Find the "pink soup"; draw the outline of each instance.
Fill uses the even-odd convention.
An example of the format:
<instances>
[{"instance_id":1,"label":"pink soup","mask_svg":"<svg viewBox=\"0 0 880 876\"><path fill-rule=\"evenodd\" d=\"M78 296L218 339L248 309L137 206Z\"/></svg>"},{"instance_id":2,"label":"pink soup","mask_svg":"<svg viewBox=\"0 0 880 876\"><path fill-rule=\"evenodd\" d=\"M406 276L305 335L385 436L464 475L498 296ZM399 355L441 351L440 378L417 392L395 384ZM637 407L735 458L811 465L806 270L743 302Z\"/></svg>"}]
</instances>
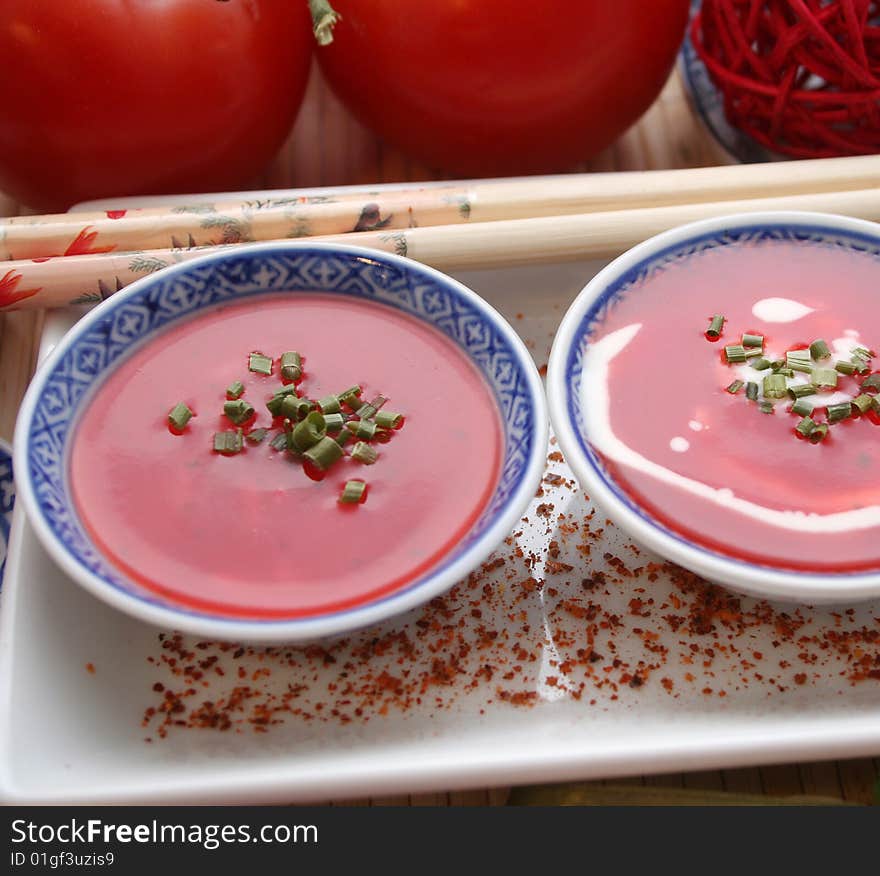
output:
<instances>
[{"instance_id":1,"label":"pink soup","mask_svg":"<svg viewBox=\"0 0 880 876\"><path fill-rule=\"evenodd\" d=\"M876 353L880 344L880 259L832 245L778 241L729 245L705 250L650 276L616 304L587 351L582 389L590 440L623 490L664 524L711 550L767 565L798 570L842 571L880 569L880 429L876 406L829 424L828 408L877 391L863 391L860 384L880 367L877 357L853 375L837 372L837 384L803 396L816 426L828 425L824 440L813 442L795 432L804 415L792 411L794 398L766 398L763 380L773 369L752 367L758 359L728 363L724 347L741 344L743 332L763 336L763 359L776 362L822 338L832 354L785 378L787 388L813 382L813 370L851 361L859 346ZM713 344L703 335L715 313L726 317L722 337ZM758 384L758 399L745 397L748 383Z\"/></svg>"},{"instance_id":2,"label":"pink soup","mask_svg":"<svg viewBox=\"0 0 880 876\"><path fill-rule=\"evenodd\" d=\"M365 604L406 587L457 546L486 505L497 483L502 449L502 425L491 389L465 355L436 329L389 307L339 296L307 294L220 307L166 331L129 358L103 383L79 421L72 448L71 483L78 512L89 534L112 561L143 586L180 605L236 617L289 618L322 614ZM288 349L302 352L304 375L298 393L316 400L359 383L367 400L381 393L389 399L387 407L406 416L387 442L374 444L379 459L367 466L345 456L318 482L287 452L272 450L267 439L232 456L213 452L213 433L234 428L223 414L227 387L238 379L257 414L244 431L265 427L277 435L279 423L264 405L281 386L278 357ZM342 505L337 501L348 478L369 483L364 504ZM181 434L173 434L166 421L169 410L182 400L195 414ZM249 352L258 350L276 359L268 377L248 370Z\"/></svg>"}]
</instances>

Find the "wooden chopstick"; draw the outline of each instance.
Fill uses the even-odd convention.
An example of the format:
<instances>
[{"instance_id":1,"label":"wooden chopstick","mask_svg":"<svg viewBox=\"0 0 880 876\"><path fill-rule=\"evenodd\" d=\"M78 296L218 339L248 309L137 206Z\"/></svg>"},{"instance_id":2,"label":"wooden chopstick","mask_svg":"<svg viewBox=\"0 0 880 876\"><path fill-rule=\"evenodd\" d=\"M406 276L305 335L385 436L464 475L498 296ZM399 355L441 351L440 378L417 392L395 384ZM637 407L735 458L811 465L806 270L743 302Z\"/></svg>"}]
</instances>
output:
<instances>
[{"instance_id":1,"label":"wooden chopstick","mask_svg":"<svg viewBox=\"0 0 880 876\"><path fill-rule=\"evenodd\" d=\"M610 258L657 233L688 222L734 213L752 213L776 210L807 210L880 221L880 188L852 191L815 193L773 198L760 198L479 223L472 226L452 225L316 237L312 241L358 245L387 252L394 252L444 270L505 267L570 260ZM222 246L126 253L113 253L63 257L35 263L31 261L8 261L0 278L0 308L55 307L102 300L140 277L166 266L196 258L210 252L253 244L228 244Z\"/></svg>"},{"instance_id":2,"label":"wooden chopstick","mask_svg":"<svg viewBox=\"0 0 880 876\"><path fill-rule=\"evenodd\" d=\"M732 200L863 189L880 186L880 159L879 155L844 158L676 170L569 175L455 183L437 186L409 185L382 190L360 189L340 193L225 201L213 204L184 204L140 209L8 218L0 221L0 261L146 250L178 249L234 243L368 231L390 231L429 226L465 224Z\"/></svg>"},{"instance_id":3,"label":"wooden chopstick","mask_svg":"<svg viewBox=\"0 0 880 876\"><path fill-rule=\"evenodd\" d=\"M654 235L682 224L729 214L787 210L809 211L838 214L880 222L880 188L857 191L794 195L785 197L713 202L576 215L484 223L470 228L443 226L397 232L388 239L373 239L367 244L367 236L322 238L337 243L360 243L401 253L415 260L444 270L511 267L542 263L588 259L610 259Z\"/></svg>"}]
</instances>

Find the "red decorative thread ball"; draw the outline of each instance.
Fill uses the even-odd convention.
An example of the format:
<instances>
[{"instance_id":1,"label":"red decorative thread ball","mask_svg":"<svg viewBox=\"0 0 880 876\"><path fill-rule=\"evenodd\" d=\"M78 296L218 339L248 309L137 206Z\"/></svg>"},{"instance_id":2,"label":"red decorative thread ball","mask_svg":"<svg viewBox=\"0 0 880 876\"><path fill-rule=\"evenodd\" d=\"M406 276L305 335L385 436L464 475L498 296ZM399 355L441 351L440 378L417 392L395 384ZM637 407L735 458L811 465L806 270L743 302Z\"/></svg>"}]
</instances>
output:
<instances>
[{"instance_id":1,"label":"red decorative thread ball","mask_svg":"<svg viewBox=\"0 0 880 876\"><path fill-rule=\"evenodd\" d=\"M691 23L691 41L723 98L727 120L770 150L799 159L880 153L880 0L705 0Z\"/></svg>"}]
</instances>

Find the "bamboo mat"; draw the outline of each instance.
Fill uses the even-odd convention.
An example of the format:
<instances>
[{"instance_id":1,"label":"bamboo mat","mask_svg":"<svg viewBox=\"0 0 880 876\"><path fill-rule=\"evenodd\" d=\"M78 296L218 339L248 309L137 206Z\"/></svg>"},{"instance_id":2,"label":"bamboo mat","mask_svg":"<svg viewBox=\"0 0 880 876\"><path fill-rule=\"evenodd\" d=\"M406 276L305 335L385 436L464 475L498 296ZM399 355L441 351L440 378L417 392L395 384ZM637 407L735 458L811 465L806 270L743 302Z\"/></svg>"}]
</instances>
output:
<instances>
[{"instance_id":1,"label":"bamboo mat","mask_svg":"<svg viewBox=\"0 0 880 876\"><path fill-rule=\"evenodd\" d=\"M264 175L253 180L252 188L290 188L429 180L443 177L382 144L346 113L314 70L302 110L286 144ZM619 793L627 788L626 801L632 803L638 799L638 787L672 789L671 803L679 790L703 791L712 800L718 792L776 797L807 795L865 804L872 803L880 776L880 759L863 759L652 776L580 784L588 793L612 786ZM659 99L646 115L612 147L575 170L588 171L641 170L709 166L724 163L726 159L694 117L677 75L673 75ZM32 373L42 317L38 312L0 313L0 438L11 439L18 405ZM505 805L511 792L507 787L474 791L374 798L348 801L327 801L334 805ZM0 216L11 216L30 211L0 194Z\"/></svg>"}]
</instances>

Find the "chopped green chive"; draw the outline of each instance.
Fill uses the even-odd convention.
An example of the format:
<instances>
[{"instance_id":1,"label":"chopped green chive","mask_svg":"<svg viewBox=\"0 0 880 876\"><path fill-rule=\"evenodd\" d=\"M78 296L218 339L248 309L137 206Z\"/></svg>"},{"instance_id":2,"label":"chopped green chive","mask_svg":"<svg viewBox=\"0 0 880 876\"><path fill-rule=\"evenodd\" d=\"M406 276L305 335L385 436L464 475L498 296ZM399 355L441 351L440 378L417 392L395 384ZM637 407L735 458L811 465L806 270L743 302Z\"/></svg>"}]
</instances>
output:
<instances>
[{"instance_id":1,"label":"chopped green chive","mask_svg":"<svg viewBox=\"0 0 880 876\"><path fill-rule=\"evenodd\" d=\"M825 339L817 338L806 347L786 351L784 359L771 360L763 355L766 339L763 335L742 333L740 344L730 344L724 347L724 355L728 363L748 363L756 371L767 372L761 382L733 380L724 390L732 395L738 394L745 384L745 395L748 400L757 402L758 409L765 414L775 414L774 400L789 397L792 401L789 411L800 418L795 428L798 434L816 444L826 439L830 426L852 417L869 414L872 422L880 423L880 371L871 374L871 362L878 354L861 345L852 349L849 361L832 361L832 351ZM826 404L824 411L826 422L819 423L813 419L817 401L806 397L837 389L840 374L847 376L858 374L861 380L859 394L853 399L835 404ZM787 383L798 374L809 374L809 383ZM376 415L377 424L386 430L391 423ZM720 336L724 319L718 316L717 331L713 340ZM355 426L349 423L348 428L354 431Z\"/></svg>"},{"instance_id":2,"label":"chopped green chive","mask_svg":"<svg viewBox=\"0 0 880 876\"><path fill-rule=\"evenodd\" d=\"M376 415L375 420L378 427L384 429L395 429L399 428L403 421L403 415L399 413L390 411L380 411Z\"/></svg>"},{"instance_id":3,"label":"chopped green chive","mask_svg":"<svg viewBox=\"0 0 880 876\"><path fill-rule=\"evenodd\" d=\"M711 319L709 326L705 332L705 337L713 342L721 336L725 319L724 315L714 315Z\"/></svg>"},{"instance_id":4,"label":"chopped green chive","mask_svg":"<svg viewBox=\"0 0 880 876\"><path fill-rule=\"evenodd\" d=\"M873 392L875 393L880 392L880 373L874 373L865 378L861 383L861 388L862 392Z\"/></svg>"},{"instance_id":5,"label":"chopped green chive","mask_svg":"<svg viewBox=\"0 0 880 876\"><path fill-rule=\"evenodd\" d=\"M355 437L366 440L370 440L375 437L377 428L375 421L367 419L363 419L358 421L351 421L346 424L346 428L353 433Z\"/></svg>"},{"instance_id":6,"label":"chopped green chive","mask_svg":"<svg viewBox=\"0 0 880 876\"><path fill-rule=\"evenodd\" d=\"M786 367L792 370L810 374L814 368L809 357L809 351L805 350L796 350L786 353Z\"/></svg>"},{"instance_id":7,"label":"chopped green chive","mask_svg":"<svg viewBox=\"0 0 880 876\"><path fill-rule=\"evenodd\" d=\"M816 425L807 438L811 443L816 444L824 440L828 433L829 427L824 422Z\"/></svg>"},{"instance_id":8,"label":"chopped green chive","mask_svg":"<svg viewBox=\"0 0 880 876\"><path fill-rule=\"evenodd\" d=\"M259 352L252 352L249 356L249 371L264 375L271 375L272 371L272 359Z\"/></svg>"},{"instance_id":9,"label":"chopped green chive","mask_svg":"<svg viewBox=\"0 0 880 876\"><path fill-rule=\"evenodd\" d=\"M313 403L309 400L304 398L300 398L293 395L283 396L280 408L280 414L285 417L297 421L305 419L313 407Z\"/></svg>"},{"instance_id":10,"label":"chopped green chive","mask_svg":"<svg viewBox=\"0 0 880 876\"><path fill-rule=\"evenodd\" d=\"M860 394L851 401L854 408L853 415L855 415L855 410L858 410L859 414L864 414L873 407L874 397L866 394Z\"/></svg>"},{"instance_id":11,"label":"chopped green chive","mask_svg":"<svg viewBox=\"0 0 880 876\"><path fill-rule=\"evenodd\" d=\"M228 419L237 425L241 425L249 420L254 415L254 409L252 405L243 399L239 399L225 402L224 407L224 412Z\"/></svg>"},{"instance_id":12,"label":"chopped green chive","mask_svg":"<svg viewBox=\"0 0 880 876\"><path fill-rule=\"evenodd\" d=\"M301 355L295 351L290 351L282 353L280 360L280 371L282 379L293 381L298 381L302 376L302 362Z\"/></svg>"},{"instance_id":13,"label":"chopped green chive","mask_svg":"<svg viewBox=\"0 0 880 876\"><path fill-rule=\"evenodd\" d=\"M336 414L341 413L341 406L339 398L333 394L322 398L316 403L323 414Z\"/></svg>"},{"instance_id":14,"label":"chopped green chive","mask_svg":"<svg viewBox=\"0 0 880 876\"><path fill-rule=\"evenodd\" d=\"M215 452L227 455L237 454L243 449L242 429L236 429L215 433L213 439L213 448Z\"/></svg>"},{"instance_id":15,"label":"chopped green chive","mask_svg":"<svg viewBox=\"0 0 880 876\"><path fill-rule=\"evenodd\" d=\"M789 396L793 399L798 399L805 396L816 394L816 387L811 383L807 383L805 384L801 384L789 386L787 391Z\"/></svg>"},{"instance_id":16,"label":"chopped green chive","mask_svg":"<svg viewBox=\"0 0 880 876\"><path fill-rule=\"evenodd\" d=\"M852 403L848 401L837 404L827 406L827 418L829 423L834 423L850 417L852 414Z\"/></svg>"},{"instance_id":17,"label":"chopped green chive","mask_svg":"<svg viewBox=\"0 0 880 876\"><path fill-rule=\"evenodd\" d=\"M816 339L811 343L809 348L812 359L817 360L821 360L829 358L831 356L831 352L826 342L822 339Z\"/></svg>"},{"instance_id":18,"label":"chopped green chive","mask_svg":"<svg viewBox=\"0 0 880 876\"><path fill-rule=\"evenodd\" d=\"M297 419L304 419L312 411L316 410L316 405L312 400L303 398L299 400L300 402L297 408Z\"/></svg>"},{"instance_id":19,"label":"chopped green chive","mask_svg":"<svg viewBox=\"0 0 880 876\"><path fill-rule=\"evenodd\" d=\"M291 384L276 391L271 399L266 404L267 408L273 416L280 416L282 404L285 398L289 396L297 397L297 390L295 386Z\"/></svg>"},{"instance_id":20,"label":"chopped green chive","mask_svg":"<svg viewBox=\"0 0 880 876\"><path fill-rule=\"evenodd\" d=\"M818 388L836 388L838 379L838 373L835 369L821 368L817 368L812 371L811 380L812 384Z\"/></svg>"},{"instance_id":21,"label":"chopped green chive","mask_svg":"<svg viewBox=\"0 0 880 876\"><path fill-rule=\"evenodd\" d=\"M286 441L286 449L291 453L298 456L299 453L293 444L292 435L294 426L293 421L289 418L284 418L283 425L284 434Z\"/></svg>"},{"instance_id":22,"label":"chopped green chive","mask_svg":"<svg viewBox=\"0 0 880 876\"><path fill-rule=\"evenodd\" d=\"M386 403L387 399L380 395L370 402L363 405L355 411L356 415L362 419L373 419L381 407Z\"/></svg>"},{"instance_id":23,"label":"chopped green chive","mask_svg":"<svg viewBox=\"0 0 880 876\"><path fill-rule=\"evenodd\" d=\"M809 437L815 428L817 424L813 421L809 415L802 418L798 423L795 428L798 433L804 437Z\"/></svg>"},{"instance_id":24,"label":"chopped green chive","mask_svg":"<svg viewBox=\"0 0 880 876\"><path fill-rule=\"evenodd\" d=\"M293 428L290 437L289 445L295 450L302 453L317 444L326 435L325 416L314 410Z\"/></svg>"},{"instance_id":25,"label":"chopped green chive","mask_svg":"<svg viewBox=\"0 0 880 876\"><path fill-rule=\"evenodd\" d=\"M343 429L345 422L344 416L340 413L328 413L324 415L326 429L328 433L336 433Z\"/></svg>"},{"instance_id":26,"label":"chopped green chive","mask_svg":"<svg viewBox=\"0 0 880 876\"><path fill-rule=\"evenodd\" d=\"M168 412L168 421L170 425L175 431L182 432L191 418L194 416L194 412L183 402L179 402Z\"/></svg>"},{"instance_id":27,"label":"chopped green chive","mask_svg":"<svg viewBox=\"0 0 880 876\"><path fill-rule=\"evenodd\" d=\"M281 415L281 407L284 397L276 395L269 402L265 403L267 408L274 418Z\"/></svg>"},{"instance_id":28,"label":"chopped green chive","mask_svg":"<svg viewBox=\"0 0 880 876\"><path fill-rule=\"evenodd\" d=\"M346 405L352 410L354 410L361 406L360 396L362 391L361 385L355 385L339 394L338 398L341 403Z\"/></svg>"},{"instance_id":29,"label":"chopped green chive","mask_svg":"<svg viewBox=\"0 0 880 876\"><path fill-rule=\"evenodd\" d=\"M342 448L338 442L332 438L325 436L303 454L305 458L321 471L326 471L343 456L343 452Z\"/></svg>"},{"instance_id":30,"label":"chopped green chive","mask_svg":"<svg viewBox=\"0 0 880 876\"><path fill-rule=\"evenodd\" d=\"M780 374L772 374L763 378L763 395L769 399L775 399L784 398L787 394L786 378Z\"/></svg>"},{"instance_id":31,"label":"chopped green chive","mask_svg":"<svg viewBox=\"0 0 880 876\"><path fill-rule=\"evenodd\" d=\"M351 453L351 457L357 461L367 465L371 465L375 463L378 457L377 451L367 443L360 441L353 446Z\"/></svg>"},{"instance_id":32,"label":"chopped green chive","mask_svg":"<svg viewBox=\"0 0 880 876\"><path fill-rule=\"evenodd\" d=\"M281 432L276 435L273 438L270 442L270 446L273 450L280 451L287 449L288 445L288 437L286 432Z\"/></svg>"},{"instance_id":33,"label":"chopped green chive","mask_svg":"<svg viewBox=\"0 0 880 876\"><path fill-rule=\"evenodd\" d=\"M814 404L804 399L797 399L790 409L792 413L796 414L802 417L808 417L814 412Z\"/></svg>"},{"instance_id":34,"label":"chopped green chive","mask_svg":"<svg viewBox=\"0 0 880 876\"><path fill-rule=\"evenodd\" d=\"M852 352L851 361L859 373L866 373L870 368L870 360L874 355L863 347L856 347Z\"/></svg>"},{"instance_id":35,"label":"chopped green chive","mask_svg":"<svg viewBox=\"0 0 880 876\"><path fill-rule=\"evenodd\" d=\"M348 480L345 484L339 500L342 504L361 504L365 499L367 486L365 482L357 480Z\"/></svg>"},{"instance_id":36,"label":"chopped green chive","mask_svg":"<svg viewBox=\"0 0 880 876\"><path fill-rule=\"evenodd\" d=\"M286 384L277 388L265 406L275 418L283 419L283 431L252 427L246 435L243 428L256 414L254 406L243 398L246 389L243 380L234 380L226 389L223 413L237 428L213 433L213 452L224 455L234 455L243 452L246 443L255 447L266 441L274 451L284 452L306 464L306 474L314 479L318 477L308 466L325 472L345 456L344 446L349 442L355 442L350 459L365 465L375 465L380 453L367 442L388 440L390 430L400 428L404 419L401 413L380 410L389 400L379 394L371 402L363 402L361 385L353 385L339 395L328 395L317 401L300 396L294 383L303 376L302 357L298 352L288 351L279 356L279 371ZM339 501L346 504L364 502L368 485L359 479L345 482ZM195 413L181 401L167 414L169 425L176 431L182 431ZM272 374L274 360L257 350L248 354L249 371L267 376ZM742 388L742 381L738 381L737 391Z\"/></svg>"}]
</instances>

